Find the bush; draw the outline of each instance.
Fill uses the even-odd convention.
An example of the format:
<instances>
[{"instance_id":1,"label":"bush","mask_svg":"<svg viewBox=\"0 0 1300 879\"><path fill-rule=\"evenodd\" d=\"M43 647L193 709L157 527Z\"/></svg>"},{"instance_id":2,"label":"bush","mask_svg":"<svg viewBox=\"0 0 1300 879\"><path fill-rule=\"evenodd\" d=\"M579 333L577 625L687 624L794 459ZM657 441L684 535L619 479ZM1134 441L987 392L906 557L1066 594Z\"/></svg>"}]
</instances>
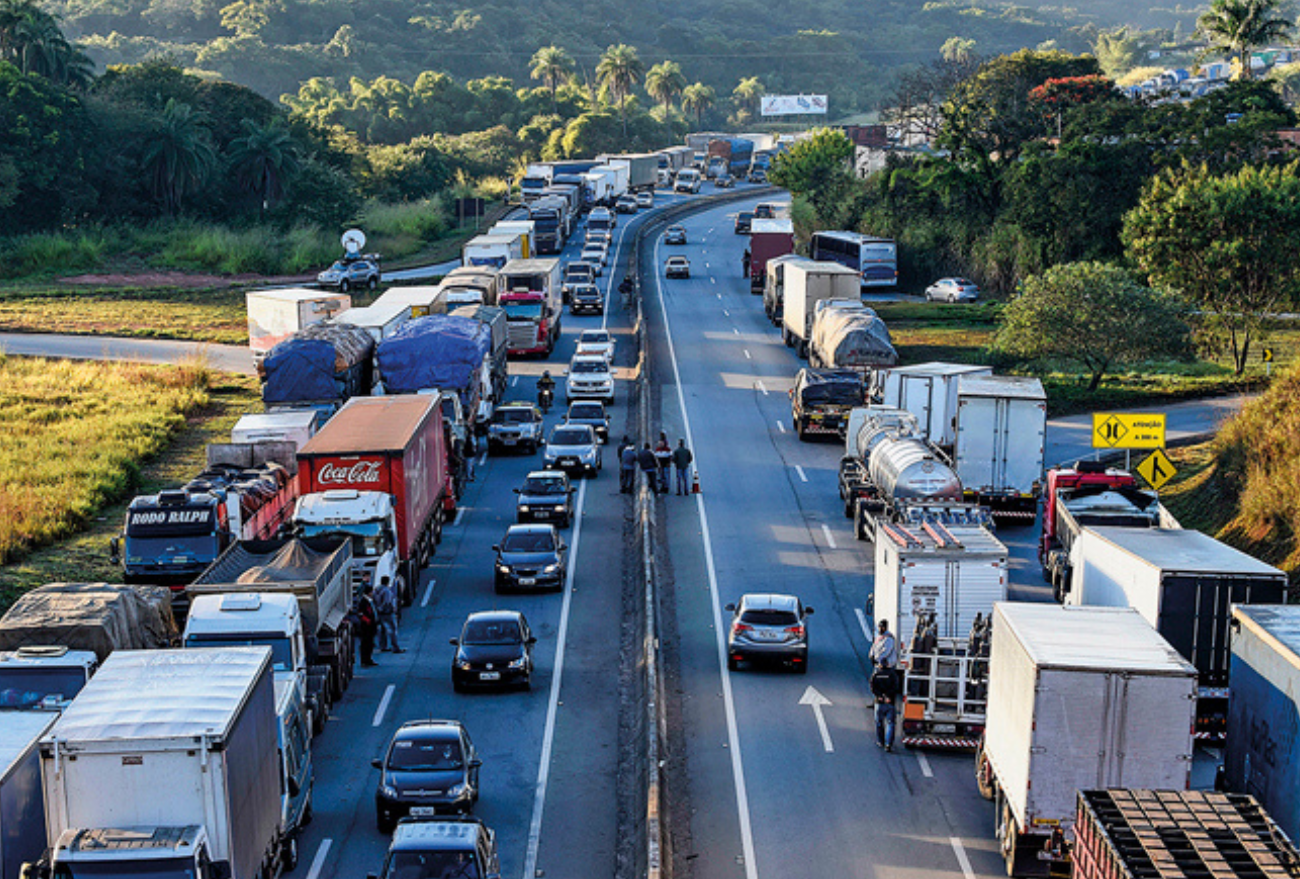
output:
<instances>
[{"instance_id":1,"label":"bush","mask_svg":"<svg viewBox=\"0 0 1300 879\"><path fill-rule=\"evenodd\" d=\"M66 234L44 233L23 236L6 240L0 244L7 256L7 274L12 277L19 277L94 268L100 264L105 251L104 236L97 231L90 231Z\"/></svg>"}]
</instances>

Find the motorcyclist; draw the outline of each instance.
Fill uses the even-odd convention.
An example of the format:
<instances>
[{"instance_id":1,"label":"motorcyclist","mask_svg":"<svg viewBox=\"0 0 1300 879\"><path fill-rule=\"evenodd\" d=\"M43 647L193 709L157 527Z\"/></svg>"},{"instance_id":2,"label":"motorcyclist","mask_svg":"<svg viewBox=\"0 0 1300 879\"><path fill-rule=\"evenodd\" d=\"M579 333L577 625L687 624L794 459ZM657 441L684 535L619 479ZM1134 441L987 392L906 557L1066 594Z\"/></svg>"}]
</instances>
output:
<instances>
[{"instance_id":1,"label":"motorcyclist","mask_svg":"<svg viewBox=\"0 0 1300 879\"><path fill-rule=\"evenodd\" d=\"M629 295L633 292L634 283L630 275L625 275L619 285L618 290L624 297Z\"/></svg>"},{"instance_id":2,"label":"motorcyclist","mask_svg":"<svg viewBox=\"0 0 1300 879\"><path fill-rule=\"evenodd\" d=\"M537 381L538 406L548 412L553 399L555 386L555 381L551 376L548 370L544 370L541 377Z\"/></svg>"}]
</instances>

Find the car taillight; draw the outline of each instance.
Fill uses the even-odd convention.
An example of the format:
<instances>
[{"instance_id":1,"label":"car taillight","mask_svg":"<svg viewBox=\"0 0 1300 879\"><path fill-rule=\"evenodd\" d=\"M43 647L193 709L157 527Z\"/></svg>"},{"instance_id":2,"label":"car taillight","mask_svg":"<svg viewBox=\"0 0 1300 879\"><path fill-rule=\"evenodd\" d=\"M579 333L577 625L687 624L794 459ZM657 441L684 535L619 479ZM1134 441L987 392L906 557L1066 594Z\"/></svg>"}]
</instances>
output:
<instances>
[{"instance_id":1,"label":"car taillight","mask_svg":"<svg viewBox=\"0 0 1300 879\"><path fill-rule=\"evenodd\" d=\"M738 622L733 624L733 632L738 633L748 632L752 630L752 626Z\"/></svg>"},{"instance_id":2,"label":"car taillight","mask_svg":"<svg viewBox=\"0 0 1300 879\"><path fill-rule=\"evenodd\" d=\"M786 627L785 632L797 638L803 638L805 630L803 625L795 625L797 626Z\"/></svg>"}]
</instances>

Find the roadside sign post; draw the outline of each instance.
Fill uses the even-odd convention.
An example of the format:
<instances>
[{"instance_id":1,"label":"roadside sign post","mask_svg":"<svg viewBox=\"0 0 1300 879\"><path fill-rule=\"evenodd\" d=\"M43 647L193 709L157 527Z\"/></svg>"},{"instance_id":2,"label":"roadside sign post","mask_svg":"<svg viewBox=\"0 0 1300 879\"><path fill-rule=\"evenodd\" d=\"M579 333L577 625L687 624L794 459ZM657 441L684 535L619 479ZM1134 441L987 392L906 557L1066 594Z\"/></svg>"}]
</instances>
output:
<instances>
[{"instance_id":1,"label":"roadside sign post","mask_svg":"<svg viewBox=\"0 0 1300 879\"><path fill-rule=\"evenodd\" d=\"M1266 347L1262 349L1261 354L1262 359L1266 367L1266 377L1271 376L1271 365L1274 360L1274 350L1270 347Z\"/></svg>"},{"instance_id":2,"label":"roadside sign post","mask_svg":"<svg viewBox=\"0 0 1300 879\"><path fill-rule=\"evenodd\" d=\"M1131 452L1135 449L1153 449L1161 455L1162 463L1160 469L1169 470L1172 477L1172 466L1161 450L1166 446L1166 413L1142 413L1138 414L1098 412L1093 414L1092 445L1099 460L1101 451L1123 449L1125 453L1125 470L1131 470ZM1139 469L1152 464L1153 454L1138 465ZM1161 483L1167 482L1168 476Z\"/></svg>"},{"instance_id":3,"label":"roadside sign post","mask_svg":"<svg viewBox=\"0 0 1300 879\"><path fill-rule=\"evenodd\" d=\"M1137 465L1137 473L1150 485L1153 490L1160 490L1176 473L1176 468L1166 454L1163 449L1156 449Z\"/></svg>"}]
</instances>

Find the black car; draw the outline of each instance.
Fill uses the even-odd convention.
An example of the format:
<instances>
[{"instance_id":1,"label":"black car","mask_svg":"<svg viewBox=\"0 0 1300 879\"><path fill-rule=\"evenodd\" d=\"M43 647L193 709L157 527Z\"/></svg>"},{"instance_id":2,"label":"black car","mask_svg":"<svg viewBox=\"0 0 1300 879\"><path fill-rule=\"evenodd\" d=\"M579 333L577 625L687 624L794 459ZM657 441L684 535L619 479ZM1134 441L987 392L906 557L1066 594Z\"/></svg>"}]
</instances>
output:
<instances>
[{"instance_id":1,"label":"black car","mask_svg":"<svg viewBox=\"0 0 1300 879\"><path fill-rule=\"evenodd\" d=\"M842 439L847 429L849 414L852 409L865 405L868 393L863 374L852 370L817 369L805 368L797 373L794 386L790 391L793 424L800 440L805 440L814 435L828 435Z\"/></svg>"},{"instance_id":2,"label":"black car","mask_svg":"<svg viewBox=\"0 0 1300 879\"><path fill-rule=\"evenodd\" d=\"M734 230L735 234L749 234L751 231L751 225L754 215L752 211L741 211L736 216L734 223Z\"/></svg>"},{"instance_id":3,"label":"black car","mask_svg":"<svg viewBox=\"0 0 1300 879\"><path fill-rule=\"evenodd\" d=\"M557 470L541 470L528 473L522 486L514 490L518 494L516 519L520 523L544 521L556 523L559 528L570 526L573 516L572 487L568 476L565 472Z\"/></svg>"},{"instance_id":4,"label":"black car","mask_svg":"<svg viewBox=\"0 0 1300 879\"><path fill-rule=\"evenodd\" d=\"M609 427L609 417L602 402L598 401L575 401L570 405L565 418L565 424L581 424L590 425L595 431L599 440L603 442L608 441Z\"/></svg>"},{"instance_id":5,"label":"black car","mask_svg":"<svg viewBox=\"0 0 1300 879\"><path fill-rule=\"evenodd\" d=\"M402 819L394 832L381 875L368 874L367 879L403 879L453 876L468 879L502 879L495 833L479 819L471 816L443 817L425 819Z\"/></svg>"},{"instance_id":6,"label":"black car","mask_svg":"<svg viewBox=\"0 0 1300 879\"><path fill-rule=\"evenodd\" d=\"M496 555L494 566L494 586L496 591L545 589L562 590L565 584L567 547L555 526L538 524L517 524L509 527L501 543L492 547Z\"/></svg>"},{"instance_id":7,"label":"black car","mask_svg":"<svg viewBox=\"0 0 1300 879\"><path fill-rule=\"evenodd\" d=\"M755 168L750 171L748 175L748 182L758 184L767 183L767 176L766 171L760 168Z\"/></svg>"},{"instance_id":8,"label":"black car","mask_svg":"<svg viewBox=\"0 0 1300 879\"><path fill-rule=\"evenodd\" d=\"M452 665L453 688L457 693L474 686L508 687L517 686L530 690L533 666L532 649L536 641L523 614L515 611L499 610L471 614L466 620L460 637L451 639L451 644L457 648Z\"/></svg>"},{"instance_id":9,"label":"black car","mask_svg":"<svg viewBox=\"0 0 1300 879\"><path fill-rule=\"evenodd\" d=\"M599 315L604 313L604 298L599 288L592 284L574 284L569 290L569 305L570 313L575 315L585 313L590 313Z\"/></svg>"},{"instance_id":10,"label":"black car","mask_svg":"<svg viewBox=\"0 0 1300 879\"><path fill-rule=\"evenodd\" d=\"M733 188L735 183L735 178L728 174L721 175L714 179L714 185L718 188Z\"/></svg>"},{"instance_id":11,"label":"black car","mask_svg":"<svg viewBox=\"0 0 1300 879\"><path fill-rule=\"evenodd\" d=\"M480 760L467 732L458 720L425 720L404 723L393 736L383 758L372 759L372 766L382 771L376 795L377 826L382 833L390 833L402 817L431 817L439 813L469 813L478 800Z\"/></svg>"}]
</instances>

